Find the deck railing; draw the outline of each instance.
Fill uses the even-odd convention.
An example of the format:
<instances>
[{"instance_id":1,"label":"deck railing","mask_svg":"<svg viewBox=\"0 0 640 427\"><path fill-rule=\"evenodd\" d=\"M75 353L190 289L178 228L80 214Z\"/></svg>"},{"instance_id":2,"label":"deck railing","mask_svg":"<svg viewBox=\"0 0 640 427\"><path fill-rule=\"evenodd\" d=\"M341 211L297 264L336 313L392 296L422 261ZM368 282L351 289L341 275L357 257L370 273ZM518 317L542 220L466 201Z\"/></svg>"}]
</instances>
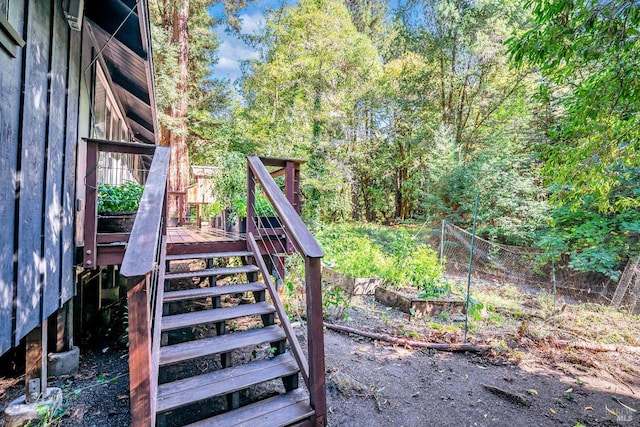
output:
<instances>
[{"instance_id":1,"label":"deck railing","mask_svg":"<svg viewBox=\"0 0 640 427\"><path fill-rule=\"evenodd\" d=\"M167 178L170 152L168 147L156 147L153 159L138 211L121 267L120 274L127 279L128 289L129 366L130 380L131 418L133 426L155 426L155 400L157 384L157 359L159 351L159 322L162 306L155 303L160 299L162 290L164 260L160 259L166 235L166 220Z\"/></svg>"},{"instance_id":2,"label":"deck railing","mask_svg":"<svg viewBox=\"0 0 640 427\"><path fill-rule=\"evenodd\" d=\"M310 393L310 404L314 408L317 426L323 426L326 422L325 372L321 277L321 262L324 252L300 217L299 178L300 161L248 156L247 230L249 246L257 253L275 256L269 259L280 278L284 277L281 260L283 255L297 253L302 259L306 304L308 368L299 349L292 342L293 354L302 366L302 370ZM256 210L256 188L258 184L277 215L277 224L265 224ZM285 174L284 192L273 178ZM269 172L265 166L276 166L276 171ZM259 265L264 260L258 260Z\"/></svg>"},{"instance_id":3,"label":"deck railing","mask_svg":"<svg viewBox=\"0 0 640 427\"><path fill-rule=\"evenodd\" d=\"M102 234L98 233L98 185L105 174L100 167L100 153L112 153L136 155L140 157L153 155L156 147L148 144L91 139L85 139L86 144L85 209L83 236L84 245L83 250L83 268L94 268L100 265L118 265L122 260L124 244L129 238L129 233L110 233ZM146 170L139 176L135 178L141 181L147 180ZM140 175L138 170L129 171L132 175ZM114 244L118 242L122 243L120 245Z\"/></svg>"}]
</instances>

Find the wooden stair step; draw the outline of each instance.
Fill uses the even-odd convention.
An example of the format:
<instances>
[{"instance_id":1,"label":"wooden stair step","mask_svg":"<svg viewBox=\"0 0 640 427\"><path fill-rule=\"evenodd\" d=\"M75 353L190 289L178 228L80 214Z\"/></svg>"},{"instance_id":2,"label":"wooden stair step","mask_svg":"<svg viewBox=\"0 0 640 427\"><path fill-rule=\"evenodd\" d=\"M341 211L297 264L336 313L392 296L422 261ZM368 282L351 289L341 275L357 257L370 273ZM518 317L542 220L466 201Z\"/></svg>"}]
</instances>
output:
<instances>
[{"instance_id":1,"label":"wooden stair step","mask_svg":"<svg viewBox=\"0 0 640 427\"><path fill-rule=\"evenodd\" d=\"M223 276L236 274L257 272L260 270L254 265L244 265L246 266L232 267L225 267L215 268L193 271L173 273L165 273L165 279L179 279L197 277Z\"/></svg>"},{"instance_id":2,"label":"wooden stair step","mask_svg":"<svg viewBox=\"0 0 640 427\"><path fill-rule=\"evenodd\" d=\"M230 252L223 252L203 253L187 254L167 255L165 259L167 261L187 260L204 259L224 258L233 257L238 257L253 256L253 253L249 251L232 251Z\"/></svg>"},{"instance_id":3,"label":"wooden stair step","mask_svg":"<svg viewBox=\"0 0 640 427\"><path fill-rule=\"evenodd\" d=\"M157 391L157 412L161 413L213 397L227 394L248 388L254 385L271 380L296 374L299 370L295 361L289 354L283 354L271 358L220 370L210 373L159 385Z\"/></svg>"},{"instance_id":4,"label":"wooden stair step","mask_svg":"<svg viewBox=\"0 0 640 427\"><path fill-rule=\"evenodd\" d=\"M164 292L163 302L165 303L204 298L209 297L218 297L223 295L248 292L263 291L267 288L262 282L250 282L241 284L217 286Z\"/></svg>"},{"instance_id":5,"label":"wooden stair step","mask_svg":"<svg viewBox=\"0 0 640 427\"><path fill-rule=\"evenodd\" d=\"M269 342L279 341L285 339L286 335L282 328L276 325L272 325L262 328L254 329L227 334L209 338L192 341L161 347L159 362L160 366L166 366L184 361L216 354L228 352L242 348Z\"/></svg>"},{"instance_id":6,"label":"wooden stair step","mask_svg":"<svg viewBox=\"0 0 640 427\"><path fill-rule=\"evenodd\" d=\"M307 392L301 389L295 389L290 392L276 396L244 406L240 408L188 425L187 427L231 427L250 426L255 427L259 426L280 427L287 426L311 417L314 413L308 402L309 398Z\"/></svg>"},{"instance_id":7,"label":"wooden stair step","mask_svg":"<svg viewBox=\"0 0 640 427\"><path fill-rule=\"evenodd\" d=\"M201 324L221 322L228 320L246 316L269 314L275 312L275 308L270 304L266 302L261 302L253 304L248 304L231 307L220 308L180 314L165 316L161 319L161 329L163 332Z\"/></svg>"}]
</instances>

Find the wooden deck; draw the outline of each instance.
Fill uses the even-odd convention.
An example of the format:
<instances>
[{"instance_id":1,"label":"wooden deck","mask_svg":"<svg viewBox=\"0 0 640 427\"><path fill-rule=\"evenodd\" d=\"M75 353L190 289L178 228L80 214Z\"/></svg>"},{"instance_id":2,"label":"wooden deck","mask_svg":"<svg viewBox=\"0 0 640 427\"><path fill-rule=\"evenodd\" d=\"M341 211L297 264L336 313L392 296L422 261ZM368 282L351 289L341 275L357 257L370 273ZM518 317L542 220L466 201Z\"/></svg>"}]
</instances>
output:
<instances>
[{"instance_id":1,"label":"wooden deck","mask_svg":"<svg viewBox=\"0 0 640 427\"><path fill-rule=\"evenodd\" d=\"M196 227L186 227L167 227L167 254L182 254L204 252L202 251L211 252L235 250L246 250L246 237L244 233L235 233L209 227L200 228Z\"/></svg>"},{"instance_id":2,"label":"wooden deck","mask_svg":"<svg viewBox=\"0 0 640 427\"><path fill-rule=\"evenodd\" d=\"M211 227L197 228L199 227L182 226L184 227L167 227L167 242L170 244L185 244L200 243L219 242L242 241L246 240L245 234L229 232Z\"/></svg>"}]
</instances>

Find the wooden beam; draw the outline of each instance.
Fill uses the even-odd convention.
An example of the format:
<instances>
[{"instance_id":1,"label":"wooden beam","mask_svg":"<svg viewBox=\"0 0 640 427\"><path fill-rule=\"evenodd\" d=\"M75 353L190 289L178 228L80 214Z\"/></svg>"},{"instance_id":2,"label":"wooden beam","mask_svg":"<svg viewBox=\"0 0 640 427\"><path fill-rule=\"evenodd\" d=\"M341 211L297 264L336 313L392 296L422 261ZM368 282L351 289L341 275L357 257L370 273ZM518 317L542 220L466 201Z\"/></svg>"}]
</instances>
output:
<instances>
[{"instance_id":1,"label":"wooden beam","mask_svg":"<svg viewBox=\"0 0 640 427\"><path fill-rule=\"evenodd\" d=\"M270 172L271 177L274 178L281 176L286 174L286 168L280 168L276 170Z\"/></svg>"},{"instance_id":2,"label":"wooden beam","mask_svg":"<svg viewBox=\"0 0 640 427\"><path fill-rule=\"evenodd\" d=\"M149 95L146 90L146 88L141 88L131 79L117 67L113 67L110 71L111 79L114 84L122 89L132 96L138 99L146 105L150 105L150 100Z\"/></svg>"},{"instance_id":3,"label":"wooden beam","mask_svg":"<svg viewBox=\"0 0 640 427\"><path fill-rule=\"evenodd\" d=\"M99 154L98 142L94 140L87 140L86 153L86 166L85 187L86 193L85 200L84 242L83 255L83 266L86 268L92 268L96 266L96 253L97 245L96 241L97 225L97 173Z\"/></svg>"},{"instance_id":4,"label":"wooden beam","mask_svg":"<svg viewBox=\"0 0 640 427\"><path fill-rule=\"evenodd\" d=\"M149 286L149 276L147 275L139 282L130 288L127 293L129 328L129 365L130 387L131 426L152 426L152 412L151 377L153 370L151 352L151 332L150 316L151 312L148 298Z\"/></svg>"},{"instance_id":5,"label":"wooden beam","mask_svg":"<svg viewBox=\"0 0 640 427\"><path fill-rule=\"evenodd\" d=\"M23 48L26 43L20 36L12 26L8 20L0 13L0 45L8 54L14 58L16 58L18 54L18 47Z\"/></svg>"},{"instance_id":6,"label":"wooden beam","mask_svg":"<svg viewBox=\"0 0 640 427\"><path fill-rule=\"evenodd\" d=\"M98 151L106 152L124 153L146 155L154 155L156 148L156 146L152 144L145 144L133 142L106 140L91 138L83 138L87 145L94 144L97 146Z\"/></svg>"},{"instance_id":7,"label":"wooden beam","mask_svg":"<svg viewBox=\"0 0 640 427\"><path fill-rule=\"evenodd\" d=\"M66 304L59 308L54 318L52 315L55 320L56 327L55 331L56 335L55 344L55 350L57 353L66 351L70 349L68 345L67 335L68 327L67 329L68 315L68 305Z\"/></svg>"},{"instance_id":8,"label":"wooden beam","mask_svg":"<svg viewBox=\"0 0 640 427\"><path fill-rule=\"evenodd\" d=\"M128 241L131 233L98 233L96 239L98 244L124 243Z\"/></svg>"},{"instance_id":9,"label":"wooden beam","mask_svg":"<svg viewBox=\"0 0 640 427\"><path fill-rule=\"evenodd\" d=\"M309 361L309 384L310 402L315 411L315 425L319 427L325 425L326 421L326 400L324 346L323 317L321 275L321 259L305 257L305 271L308 347Z\"/></svg>"},{"instance_id":10,"label":"wooden beam","mask_svg":"<svg viewBox=\"0 0 640 427\"><path fill-rule=\"evenodd\" d=\"M123 244L119 245L99 246L96 248L97 252L96 262L96 266L121 265L125 254L126 246Z\"/></svg>"},{"instance_id":11,"label":"wooden beam","mask_svg":"<svg viewBox=\"0 0 640 427\"><path fill-rule=\"evenodd\" d=\"M47 382L47 322L45 318L41 326L34 329L26 335L25 387L26 403L30 403L34 400L33 397L37 400L38 396L46 394Z\"/></svg>"},{"instance_id":12,"label":"wooden beam","mask_svg":"<svg viewBox=\"0 0 640 427\"><path fill-rule=\"evenodd\" d=\"M129 119L133 121L152 135L153 135L154 129L153 130L153 125L149 123L144 119L136 114L136 113L132 111L128 111L126 117Z\"/></svg>"}]
</instances>

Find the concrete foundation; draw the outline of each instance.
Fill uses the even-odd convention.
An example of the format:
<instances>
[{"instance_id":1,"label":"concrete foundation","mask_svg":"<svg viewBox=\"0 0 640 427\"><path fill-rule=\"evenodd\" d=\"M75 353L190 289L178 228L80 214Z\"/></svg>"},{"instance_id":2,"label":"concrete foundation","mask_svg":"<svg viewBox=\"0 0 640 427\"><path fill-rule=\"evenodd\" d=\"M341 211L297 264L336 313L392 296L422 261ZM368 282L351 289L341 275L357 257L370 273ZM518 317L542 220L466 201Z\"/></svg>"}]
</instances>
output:
<instances>
[{"instance_id":1,"label":"concrete foundation","mask_svg":"<svg viewBox=\"0 0 640 427\"><path fill-rule=\"evenodd\" d=\"M74 374L78 371L79 363L79 348L75 346L72 349L66 352L48 354L48 375L57 377Z\"/></svg>"},{"instance_id":2,"label":"concrete foundation","mask_svg":"<svg viewBox=\"0 0 640 427\"><path fill-rule=\"evenodd\" d=\"M27 404L24 395L14 401L5 409L4 418L5 427L19 427L37 424L44 420L52 421L62 406L63 396L61 388L48 388L44 396Z\"/></svg>"}]
</instances>

